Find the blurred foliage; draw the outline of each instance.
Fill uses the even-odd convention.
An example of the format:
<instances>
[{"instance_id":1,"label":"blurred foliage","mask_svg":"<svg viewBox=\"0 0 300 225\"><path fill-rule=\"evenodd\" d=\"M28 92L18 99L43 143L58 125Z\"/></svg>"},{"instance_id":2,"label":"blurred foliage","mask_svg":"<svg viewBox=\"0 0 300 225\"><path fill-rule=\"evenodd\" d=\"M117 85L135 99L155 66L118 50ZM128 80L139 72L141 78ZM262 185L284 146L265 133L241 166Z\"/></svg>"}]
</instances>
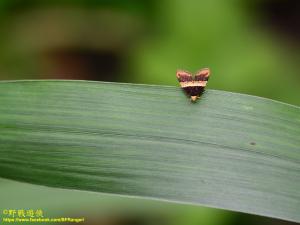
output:
<instances>
[{"instance_id":1,"label":"blurred foliage","mask_svg":"<svg viewBox=\"0 0 300 225\"><path fill-rule=\"evenodd\" d=\"M264 11L259 11L257 5L268 1L243 1L231 0L227 1L217 0L206 1L188 0L129 0L125 1L121 0L44 0L1 0L0 5L0 79L36 79L51 78L103 80L170 85L178 85L175 76L176 69L180 68L193 72L203 67L211 67L212 75L207 88L210 88L245 93L274 99L293 104L300 105L299 48L299 41L285 36L286 30L275 30L261 21ZM206 224L225 224L234 220L230 217L237 214L216 215L216 210L194 207L179 207L181 212L175 220L180 224L201 224L204 220ZM280 1L286 4L292 3L291 8L285 8L286 14L294 18L295 10L288 12L299 7L299 1ZM13 190L18 191L23 184L13 184L14 189L7 188L6 192ZM79 193L75 196L84 195L76 204L85 199L87 194ZM7 204L13 200L3 200L3 191L0 202ZM293 26L281 25L288 28L293 37ZM57 195L50 191L44 198ZM32 201L28 198L25 205Z\"/></svg>"},{"instance_id":2,"label":"blurred foliage","mask_svg":"<svg viewBox=\"0 0 300 225\"><path fill-rule=\"evenodd\" d=\"M261 21L261 12L255 9L255 4L261 1L242 2L234 0L227 1L215 0L205 2L189 0L140 1L136 0L124 1L110 1L106 0L98 1L69 0L55 1L19 0L9 1L1 1L0 8L1 15L0 60L0 78L6 79L51 78L86 79L177 85L174 75L177 68L194 71L202 67L210 67L212 71L212 77L209 83L209 88L219 89L256 95L299 105L300 101L300 94L299 89L300 79L298 75L300 55L298 43L293 42L263 25Z\"/></svg>"},{"instance_id":3,"label":"blurred foliage","mask_svg":"<svg viewBox=\"0 0 300 225\"><path fill-rule=\"evenodd\" d=\"M241 6L234 1L196 1L188 5L186 1L174 0L166 0L164 8L168 9L160 20L168 30L163 38L151 39L141 45L137 52L138 57L134 58L135 66L139 68L137 81L140 82L161 84L165 83L177 85L174 76L174 71L177 67L194 71L202 67L211 67L212 73L209 88L219 89L256 95L300 105L299 78L299 51L280 42L275 35L264 30L256 24L255 15L249 15L242 10Z\"/></svg>"}]
</instances>

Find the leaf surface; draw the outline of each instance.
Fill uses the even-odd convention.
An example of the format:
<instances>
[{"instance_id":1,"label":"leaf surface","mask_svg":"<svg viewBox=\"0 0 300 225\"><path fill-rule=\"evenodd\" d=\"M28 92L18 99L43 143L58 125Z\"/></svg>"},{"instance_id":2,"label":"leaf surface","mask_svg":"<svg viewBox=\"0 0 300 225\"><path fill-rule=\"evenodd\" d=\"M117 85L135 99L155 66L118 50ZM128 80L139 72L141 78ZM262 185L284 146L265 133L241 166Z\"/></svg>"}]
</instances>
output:
<instances>
[{"instance_id":1,"label":"leaf surface","mask_svg":"<svg viewBox=\"0 0 300 225\"><path fill-rule=\"evenodd\" d=\"M191 103L178 87L79 81L17 81L17 82L0 82L0 177L54 187L92 191L150 198L197 204L300 222L300 108L264 98L208 89L195 104Z\"/></svg>"}]
</instances>

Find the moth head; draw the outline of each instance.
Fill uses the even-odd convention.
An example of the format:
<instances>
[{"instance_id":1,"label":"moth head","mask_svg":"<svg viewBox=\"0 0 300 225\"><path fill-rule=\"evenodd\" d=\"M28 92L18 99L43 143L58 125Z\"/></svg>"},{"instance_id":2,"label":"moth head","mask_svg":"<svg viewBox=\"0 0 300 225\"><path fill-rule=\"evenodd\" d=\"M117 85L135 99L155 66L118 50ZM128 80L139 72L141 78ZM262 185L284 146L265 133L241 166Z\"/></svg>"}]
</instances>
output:
<instances>
[{"instance_id":1,"label":"moth head","mask_svg":"<svg viewBox=\"0 0 300 225\"><path fill-rule=\"evenodd\" d=\"M200 97L197 96L191 96L191 101L194 102Z\"/></svg>"}]
</instances>

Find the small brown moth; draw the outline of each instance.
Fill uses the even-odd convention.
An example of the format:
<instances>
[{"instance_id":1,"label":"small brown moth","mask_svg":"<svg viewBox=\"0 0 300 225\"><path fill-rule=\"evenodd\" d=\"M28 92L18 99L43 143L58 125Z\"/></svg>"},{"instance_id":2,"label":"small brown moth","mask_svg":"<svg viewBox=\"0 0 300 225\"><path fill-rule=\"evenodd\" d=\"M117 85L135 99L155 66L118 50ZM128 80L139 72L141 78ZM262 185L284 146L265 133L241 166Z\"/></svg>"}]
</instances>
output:
<instances>
[{"instance_id":1,"label":"small brown moth","mask_svg":"<svg viewBox=\"0 0 300 225\"><path fill-rule=\"evenodd\" d=\"M192 102L195 102L200 96L204 91L204 89L206 85L210 75L210 70L207 68L205 68L200 70L195 74L194 79L191 73L181 70L177 70L177 74L176 75L181 87L191 99Z\"/></svg>"}]
</instances>

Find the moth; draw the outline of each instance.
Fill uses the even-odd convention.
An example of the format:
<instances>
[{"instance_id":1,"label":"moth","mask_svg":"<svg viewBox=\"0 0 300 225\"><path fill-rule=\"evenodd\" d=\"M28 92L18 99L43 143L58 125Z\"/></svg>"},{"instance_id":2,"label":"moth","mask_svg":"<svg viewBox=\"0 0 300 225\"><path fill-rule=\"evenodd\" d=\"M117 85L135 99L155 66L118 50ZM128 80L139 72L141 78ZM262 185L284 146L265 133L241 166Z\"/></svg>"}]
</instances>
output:
<instances>
[{"instance_id":1,"label":"moth","mask_svg":"<svg viewBox=\"0 0 300 225\"><path fill-rule=\"evenodd\" d=\"M181 87L185 92L191 99L192 102L195 102L201 95L204 91L206 85L210 75L210 70L206 68L199 70L193 78L192 74L186 71L181 70L177 70L177 71L176 75Z\"/></svg>"}]
</instances>

